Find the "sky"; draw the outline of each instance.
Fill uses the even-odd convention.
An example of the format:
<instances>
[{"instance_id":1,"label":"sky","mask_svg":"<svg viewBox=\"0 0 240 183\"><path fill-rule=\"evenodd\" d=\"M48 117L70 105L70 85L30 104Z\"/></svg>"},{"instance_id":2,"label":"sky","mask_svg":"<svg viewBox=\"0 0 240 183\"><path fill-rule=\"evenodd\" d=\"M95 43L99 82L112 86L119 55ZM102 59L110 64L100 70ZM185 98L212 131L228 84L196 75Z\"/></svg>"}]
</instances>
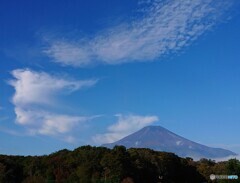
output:
<instances>
[{"instance_id":1,"label":"sky","mask_svg":"<svg viewBox=\"0 0 240 183\"><path fill-rule=\"evenodd\" d=\"M96 146L118 140L148 125L159 125L177 134L196 142L213 147L219 147L228 149L240 154L240 54L240 25L239 2L235 0L186 0L182 1L176 0L74 0L70 1L58 0L40 0L32 1L2 0L0 8L0 154L35 155L48 154L65 148L72 149L88 144Z\"/></svg>"}]
</instances>

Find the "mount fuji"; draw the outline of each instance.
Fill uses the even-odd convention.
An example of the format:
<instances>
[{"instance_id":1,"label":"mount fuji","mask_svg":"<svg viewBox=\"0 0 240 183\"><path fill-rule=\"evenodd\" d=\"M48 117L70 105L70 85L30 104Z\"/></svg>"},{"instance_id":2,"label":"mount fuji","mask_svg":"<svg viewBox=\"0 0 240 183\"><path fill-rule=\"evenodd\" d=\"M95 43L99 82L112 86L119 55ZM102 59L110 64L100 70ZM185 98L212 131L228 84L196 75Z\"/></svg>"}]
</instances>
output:
<instances>
[{"instance_id":1,"label":"mount fuji","mask_svg":"<svg viewBox=\"0 0 240 183\"><path fill-rule=\"evenodd\" d=\"M222 158L230 156L236 156L237 154L231 151L225 149L209 147L192 141L178 135L160 126L147 126L138 131L119 140L113 143L103 144L104 147L112 148L117 145L122 145L128 148L149 148L158 151L172 152L181 157L190 157L195 159L206 158L216 159L217 158Z\"/></svg>"}]
</instances>

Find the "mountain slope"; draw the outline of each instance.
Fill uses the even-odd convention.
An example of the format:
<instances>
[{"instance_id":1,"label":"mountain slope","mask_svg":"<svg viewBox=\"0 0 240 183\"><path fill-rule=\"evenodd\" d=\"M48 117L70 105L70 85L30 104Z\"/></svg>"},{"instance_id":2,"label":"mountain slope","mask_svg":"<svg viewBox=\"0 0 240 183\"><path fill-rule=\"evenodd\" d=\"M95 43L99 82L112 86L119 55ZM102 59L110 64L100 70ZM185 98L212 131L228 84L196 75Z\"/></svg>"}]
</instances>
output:
<instances>
[{"instance_id":1,"label":"mountain slope","mask_svg":"<svg viewBox=\"0 0 240 183\"><path fill-rule=\"evenodd\" d=\"M220 158L229 156L237 154L226 149L217 148L213 148L203 145L194 142L180 136L162 127L158 126L148 126L116 142L107 144L103 144L102 146L110 148L114 147L116 145L122 145L128 148L149 148L157 151L161 151L172 152L182 157L203 158Z\"/></svg>"}]
</instances>

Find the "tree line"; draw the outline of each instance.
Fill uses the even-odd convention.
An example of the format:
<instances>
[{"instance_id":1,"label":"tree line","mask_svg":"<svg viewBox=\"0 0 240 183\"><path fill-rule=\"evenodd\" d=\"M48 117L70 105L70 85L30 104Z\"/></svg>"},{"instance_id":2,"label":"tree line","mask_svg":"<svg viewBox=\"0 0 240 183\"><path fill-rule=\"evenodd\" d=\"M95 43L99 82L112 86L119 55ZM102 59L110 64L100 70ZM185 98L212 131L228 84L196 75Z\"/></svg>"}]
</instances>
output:
<instances>
[{"instance_id":1,"label":"tree line","mask_svg":"<svg viewBox=\"0 0 240 183\"><path fill-rule=\"evenodd\" d=\"M226 183L230 180L217 180L211 181L209 177L212 174L223 175L238 175L240 178L240 163L238 159L233 159L218 163L209 159L202 159L198 161L194 161L190 158L181 158L172 153L154 151L149 149L141 148L133 148L127 149L123 146L116 146L112 149L101 147L82 146L72 151L66 149L44 156L16 156L0 155L0 183L196 183L213 182ZM240 180L232 180L230 182L237 182Z\"/></svg>"}]
</instances>

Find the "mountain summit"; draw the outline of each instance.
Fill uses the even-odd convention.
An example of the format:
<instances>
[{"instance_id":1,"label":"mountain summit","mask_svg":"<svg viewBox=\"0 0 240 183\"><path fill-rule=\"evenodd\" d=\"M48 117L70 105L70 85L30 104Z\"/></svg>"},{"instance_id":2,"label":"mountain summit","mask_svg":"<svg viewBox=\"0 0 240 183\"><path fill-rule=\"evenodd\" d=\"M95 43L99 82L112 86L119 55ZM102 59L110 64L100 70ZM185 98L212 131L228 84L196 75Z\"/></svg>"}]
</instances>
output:
<instances>
[{"instance_id":1,"label":"mountain summit","mask_svg":"<svg viewBox=\"0 0 240 183\"><path fill-rule=\"evenodd\" d=\"M138 131L115 142L114 143L104 144L101 146L112 148L116 145L122 145L128 148L149 148L158 151L163 151L175 153L179 156L184 157L190 157L198 159L201 158L220 158L237 155L236 153L220 148L214 148L203 145L200 144L187 139L176 134L160 126L147 126Z\"/></svg>"}]
</instances>

